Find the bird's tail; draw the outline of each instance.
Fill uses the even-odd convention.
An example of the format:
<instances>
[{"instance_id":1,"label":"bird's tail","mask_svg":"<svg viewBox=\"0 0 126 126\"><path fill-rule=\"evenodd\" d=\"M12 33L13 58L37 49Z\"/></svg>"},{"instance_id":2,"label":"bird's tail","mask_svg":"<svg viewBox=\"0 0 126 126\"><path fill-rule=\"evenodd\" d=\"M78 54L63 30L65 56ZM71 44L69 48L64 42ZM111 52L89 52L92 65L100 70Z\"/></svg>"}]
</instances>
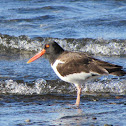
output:
<instances>
[{"instance_id":1,"label":"bird's tail","mask_svg":"<svg viewBox=\"0 0 126 126\"><path fill-rule=\"evenodd\" d=\"M112 64L107 62L96 60L98 65L99 65L104 68L104 69L108 71L108 73L113 75L120 76L125 76L126 75L126 71L122 69L124 68L123 67L118 65Z\"/></svg>"},{"instance_id":2,"label":"bird's tail","mask_svg":"<svg viewBox=\"0 0 126 126\"><path fill-rule=\"evenodd\" d=\"M126 74L126 72L123 70L118 70L120 71L111 72L110 74L118 76L125 76Z\"/></svg>"},{"instance_id":3,"label":"bird's tail","mask_svg":"<svg viewBox=\"0 0 126 126\"><path fill-rule=\"evenodd\" d=\"M123 70L122 66L112 64L111 67L106 68L106 69L109 73L110 74L118 76L125 76L126 75L126 71ZM113 66L112 67L112 65L113 65Z\"/></svg>"}]
</instances>

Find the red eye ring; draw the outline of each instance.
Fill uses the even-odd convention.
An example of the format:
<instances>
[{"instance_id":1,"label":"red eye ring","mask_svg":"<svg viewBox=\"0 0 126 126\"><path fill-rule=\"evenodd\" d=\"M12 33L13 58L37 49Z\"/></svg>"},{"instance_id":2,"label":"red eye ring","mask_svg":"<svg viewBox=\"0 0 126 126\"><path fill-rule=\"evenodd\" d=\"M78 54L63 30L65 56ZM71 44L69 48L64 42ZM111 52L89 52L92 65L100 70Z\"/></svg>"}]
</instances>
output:
<instances>
[{"instance_id":1,"label":"red eye ring","mask_svg":"<svg viewBox=\"0 0 126 126\"><path fill-rule=\"evenodd\" d=\"M46 44L46 48L49 48L51 46L48 44Z\"/></svg>"}]
</instances>

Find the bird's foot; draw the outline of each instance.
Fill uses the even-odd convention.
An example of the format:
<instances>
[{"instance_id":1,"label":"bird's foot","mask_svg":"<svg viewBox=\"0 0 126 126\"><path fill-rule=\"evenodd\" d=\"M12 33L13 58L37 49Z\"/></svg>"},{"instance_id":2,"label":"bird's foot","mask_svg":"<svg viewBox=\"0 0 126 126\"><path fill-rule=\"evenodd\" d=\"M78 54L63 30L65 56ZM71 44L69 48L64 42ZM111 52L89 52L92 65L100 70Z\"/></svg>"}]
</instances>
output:
<instances>
[{"instance_id":1,"label":"bird's foot","mask_svg":"<svg viewBox=\"0 0 126 126\"><path fill-rule=\"evenodd\" d=\"M75 102L75 104L68 104L69 107L72 108L78 109L79 108L79 104L78 106Z\"/></svg>"}]
</instances>

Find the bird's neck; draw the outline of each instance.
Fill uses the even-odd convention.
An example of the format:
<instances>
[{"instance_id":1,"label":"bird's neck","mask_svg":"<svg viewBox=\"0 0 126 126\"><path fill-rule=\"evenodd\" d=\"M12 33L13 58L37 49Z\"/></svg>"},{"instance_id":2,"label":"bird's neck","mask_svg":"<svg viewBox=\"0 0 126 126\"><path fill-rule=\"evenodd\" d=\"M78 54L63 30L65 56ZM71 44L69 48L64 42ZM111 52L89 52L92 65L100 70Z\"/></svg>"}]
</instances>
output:
<instances>
[{"instance_id":1,"label":"bird's neck","mask_svg":"<svg viewBox=\"0 0 126 126\"><path fill-rule=\"evenodd\" d=\"M60 50L57 50L53 53L49 54L47 58L48 58L50 63L53 64L56 60L64 51L65 50L61 48Z\"/></svg>"}]
</instances>

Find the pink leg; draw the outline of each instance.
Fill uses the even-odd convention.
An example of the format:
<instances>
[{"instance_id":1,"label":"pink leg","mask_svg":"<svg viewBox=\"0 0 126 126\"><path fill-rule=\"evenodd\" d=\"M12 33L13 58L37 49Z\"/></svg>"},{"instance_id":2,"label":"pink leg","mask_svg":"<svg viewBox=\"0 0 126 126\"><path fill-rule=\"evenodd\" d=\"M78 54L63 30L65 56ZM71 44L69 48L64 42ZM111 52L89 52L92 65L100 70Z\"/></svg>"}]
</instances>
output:
<instances>
[{"instance_id":1,"label":"pink leg","mask_svg":"<svg viewBox=\"0 0 126 126\"><path fill-rule=\"evenodd\" d=\"M77 88L77 97L75 105L78 106L79 106L80 102L81 89L82 88L78 85L76 86Z\"/></svg>"}]
</instances>

